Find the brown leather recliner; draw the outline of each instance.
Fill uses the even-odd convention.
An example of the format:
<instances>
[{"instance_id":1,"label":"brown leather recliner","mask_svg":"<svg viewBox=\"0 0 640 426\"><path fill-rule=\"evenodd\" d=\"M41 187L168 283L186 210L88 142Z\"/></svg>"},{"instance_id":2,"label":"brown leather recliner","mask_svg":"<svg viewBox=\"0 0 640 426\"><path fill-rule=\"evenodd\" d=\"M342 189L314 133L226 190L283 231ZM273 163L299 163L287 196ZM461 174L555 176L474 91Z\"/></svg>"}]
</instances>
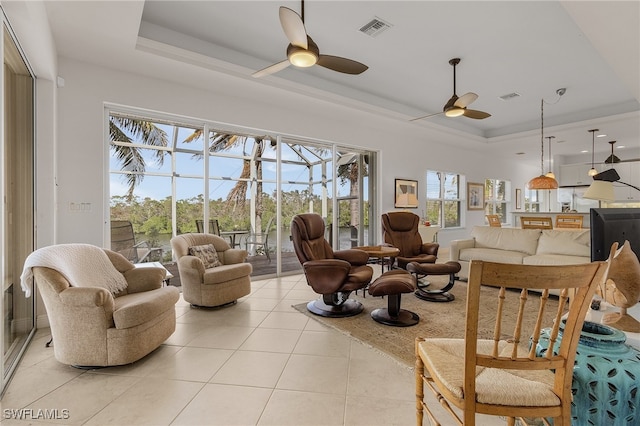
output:
<instances>
[{"instance_id":1,"label":"brown leather recliner","mask_svg":"<svg viewBox=\"0 0 640 426\"><path fill-rule=\"evenodd\" d=\"M308 283L316 293L321 294L323 298L312 301L307 304L307 309L317 315L329 317L344 317L359 314L363 309L362 303L348 298L351 292L365 287L370 283L373 273L373 269L367 265L368 254L361 250L353 249L334 251L325 239L325 225L321 216L314 213L297 214L293 219L291 225L291 234L295 252L302 266Z\"/></svg>"},{"instance_id":2,"label":"brown leather recliner","mask_svg":"<svg viewBox=\"0 0 640 426\"><path fill-rule=\"evenodd\" d=\"M382 221L383 239L384 243L391 245L399 249L400 253L396 258L398 268L406 269L408 264L412 262L425 263L436 263L439 244L429 242L423 243L422 239L418 231L419 218L416 214L409 212L391 212L382 214Z\"/></svg>"}]
</instances>

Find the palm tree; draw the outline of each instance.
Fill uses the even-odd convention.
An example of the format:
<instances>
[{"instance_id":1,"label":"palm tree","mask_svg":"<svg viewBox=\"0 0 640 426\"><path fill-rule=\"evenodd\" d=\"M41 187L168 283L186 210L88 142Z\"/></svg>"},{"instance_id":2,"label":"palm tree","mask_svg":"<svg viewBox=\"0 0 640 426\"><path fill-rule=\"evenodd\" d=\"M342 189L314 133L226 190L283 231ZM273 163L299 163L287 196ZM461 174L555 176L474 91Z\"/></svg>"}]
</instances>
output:
<instances>
[{"instance_id":1,"label":"palm tree","mask_svg":"<svg viewBox=\"0 0 640 426\"><path fill-rule=\"evenodd\" d=\"M134 143L132 137L140 140L143 144L158 147L166 147L168 144L168 138L165 131L157 127L154 123L150 121L115 115L110 115L109 120L109 129L110 137L112 142L122 142L130 144ZM119 144L112 144L111 147L115 152L116 157L122 165L121 169L131 172L125 175L129 187L126 196L127 200L132 201L134 190L143 180L146 167L145 161L138 148L133 146L126 146ZM156 150L154 155L159 165L163 164L165 152L161 150Z\"/></svg>"}]
</instances>

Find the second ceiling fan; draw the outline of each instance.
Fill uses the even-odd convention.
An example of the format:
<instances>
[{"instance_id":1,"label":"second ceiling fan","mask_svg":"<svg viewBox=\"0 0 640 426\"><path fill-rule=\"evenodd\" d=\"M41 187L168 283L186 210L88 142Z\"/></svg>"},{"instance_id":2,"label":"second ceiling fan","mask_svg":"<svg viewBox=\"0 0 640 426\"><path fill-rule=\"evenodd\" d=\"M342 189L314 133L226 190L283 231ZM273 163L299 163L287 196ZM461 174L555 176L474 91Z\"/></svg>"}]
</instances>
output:
<instances>
[{"instance_id":1,"label":"second ceiling fan","mask_svg":"<svg viewBox=\"0 0 640 426\"><path fill-rule=\"evenodd\" d=\"M304 24L304 0L302 2L301 16L291 9L281 6L279 10L279 19L284 32L290 42L287 48L287 59L267 67L252 74L253 77L260 77L280 71L291 65L299 67L309 67L317 64L321 66L338 72L350 74L360 74L368 69L366 65L350 59L336 56L320 54L318 46L307 33Z\"/></svg>"},{"instance_id":2,"label":"second ceiling fan","mask_svg":"<svg viewBox=\"0 0 640 426\"><path fill-rule=\"evenodd\" d=\"M453 66L453 94L452 96L445 105L442 112L427 115L412 119L409 121L414 121L419 120L444 113L448 117L454 117L463 116L474 119L484 119L491 116L489 113L482 111L468 109L467 106L474 102L479 96L471 91L459 97L456 95L456 66L460 63L460 58L454 58L449 60L449 64Z\"/></svg>"}]
</instances>

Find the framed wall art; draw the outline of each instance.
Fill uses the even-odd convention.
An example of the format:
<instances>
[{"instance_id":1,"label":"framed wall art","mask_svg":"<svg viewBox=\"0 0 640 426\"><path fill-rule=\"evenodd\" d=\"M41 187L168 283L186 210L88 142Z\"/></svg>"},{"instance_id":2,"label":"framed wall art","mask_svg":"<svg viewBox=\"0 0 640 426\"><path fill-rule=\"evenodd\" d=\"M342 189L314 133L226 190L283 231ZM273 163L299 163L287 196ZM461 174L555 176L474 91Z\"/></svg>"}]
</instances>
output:
<instances>
[{"instance_id":1,"label":"framed wall art","mask_svg":"<svg viewBox=\"0 0 640 426\"><path fill-rule=\"evenodd\" d=\"M481 183L475 183L467 182L467 210L484 210L484 185Z\"/></svg>"},{"instance_id":2,"label":"framed wall art","mask_svg":"<svg viewBox=\"0 0 640 426\"><path fill-rule=\"evenodd\" d=\"M415 180L395 179L395 208L417 208L418 206L417 188L418 182Z\"/></svg>"}]
</instances>

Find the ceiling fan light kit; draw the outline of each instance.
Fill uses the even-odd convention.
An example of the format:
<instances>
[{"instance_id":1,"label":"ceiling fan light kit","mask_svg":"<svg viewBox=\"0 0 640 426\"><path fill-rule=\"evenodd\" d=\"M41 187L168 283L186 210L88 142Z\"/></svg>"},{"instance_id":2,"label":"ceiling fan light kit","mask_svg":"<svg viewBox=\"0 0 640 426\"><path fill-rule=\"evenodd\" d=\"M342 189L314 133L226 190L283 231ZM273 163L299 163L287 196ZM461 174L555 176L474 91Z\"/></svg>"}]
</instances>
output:
<instances>
[{"instance_id":1,"label":"ceiling fan light kit","mask_svg":"<svg viewBox=\"0 0 640 426\"><path fill-rule=\"evenodd\" d=\"M415 121L444 113L445 117L456 117L463 116L474 119L484 119L490 117L491 114L481 111L468 109L467 107L477 99L478 95L472 92L469 92L460 97L457 96L456 91L456 65L460 63L460 58L454 58L449 60L449 64L453 67L453 95L445 105L442 112L428 115L412 119L409 121Z\"/></svg>"},{"instance_id":2,"label":"ceiling fan light kit","mask_svg":"<svg viewBox=\"0 0 640 426\"><path fill-rule=\"evenodd\" d=\"M301 1L301 8L302 16L291 9L283 6L279 7L279 17L282 28L286 36L290 43L287 48L287 60L282 61L255 72L251 75L255 78L261 77L281 71L291 65L301 68L306 68L316 65L338 72L355 75L360 74L368 69L366 65L353 60L341 57L321 54L317 45L307 33L304 23L304 1Z\"/></svg>"}]
</instances>

